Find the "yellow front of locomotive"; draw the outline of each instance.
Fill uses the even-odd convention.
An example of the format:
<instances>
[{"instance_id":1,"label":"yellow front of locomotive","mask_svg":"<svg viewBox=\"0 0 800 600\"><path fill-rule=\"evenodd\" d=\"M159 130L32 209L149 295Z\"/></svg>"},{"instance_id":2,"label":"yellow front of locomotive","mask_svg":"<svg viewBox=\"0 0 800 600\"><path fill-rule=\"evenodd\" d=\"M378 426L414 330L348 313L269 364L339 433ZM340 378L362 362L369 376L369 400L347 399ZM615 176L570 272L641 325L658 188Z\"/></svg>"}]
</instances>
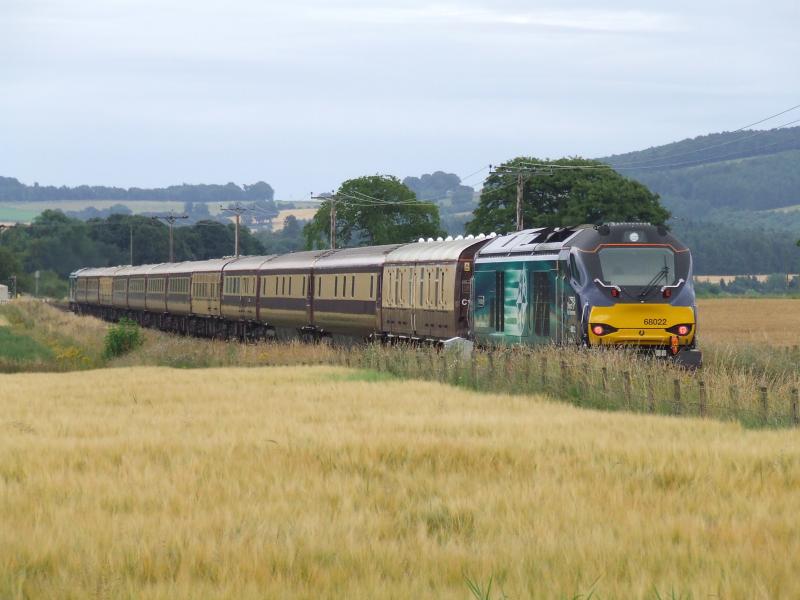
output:
<instances>
[{"instance_id":1,"label":"yellow front of locomotive","mask_svg":"<svg viewBox=\"0 0 800 600\"><path fill-rule=\"evenodd\" d=\"M659 356L674 357L694 366L699 365L701 358L696 348L697 312L692 281L691 253L663 227L637 223L601 225L585 235L573 246L574 268L585 275L585 283L579 291L583 306L581 325L587 346L621 345L638 347Z\"/></svg>"}]
</instances>

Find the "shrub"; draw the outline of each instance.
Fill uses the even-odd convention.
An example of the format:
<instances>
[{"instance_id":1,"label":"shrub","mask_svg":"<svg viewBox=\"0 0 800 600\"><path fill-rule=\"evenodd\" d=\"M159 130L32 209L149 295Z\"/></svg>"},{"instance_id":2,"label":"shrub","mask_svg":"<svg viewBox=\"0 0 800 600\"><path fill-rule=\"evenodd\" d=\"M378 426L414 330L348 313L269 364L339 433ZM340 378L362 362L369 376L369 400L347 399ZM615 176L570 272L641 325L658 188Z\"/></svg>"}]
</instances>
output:
<instances>
[{"instance_id":1,"label":"shrub","mask_svg":"<svg viewBox=\"0 0 800 600\"><path fill-rule=\"evenodd\" d=\"M114 358L125 354L142 345L144 340L141 330L137 323L127 318L122 318L118 323L110 328L105 337L103 354L105 358Z\"/></svg>"}]
</instances>

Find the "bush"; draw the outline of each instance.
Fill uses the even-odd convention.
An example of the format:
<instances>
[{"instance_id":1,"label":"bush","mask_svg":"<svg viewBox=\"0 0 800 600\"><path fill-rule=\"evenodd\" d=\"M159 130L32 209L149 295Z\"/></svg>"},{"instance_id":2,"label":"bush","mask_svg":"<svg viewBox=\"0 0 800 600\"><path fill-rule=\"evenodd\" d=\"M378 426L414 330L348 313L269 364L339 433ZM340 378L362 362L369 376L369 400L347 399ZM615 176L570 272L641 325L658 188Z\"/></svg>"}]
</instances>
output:
<instances>
[{"instance_id":1,"label":"bush","mask_svg":"<svg viewBox=\"0 0 800 600\"><path fill-rule=\"evenodd\" d=\"M141 330L137 323L127 318L122 318L118 323L110 328L105 336L104 345L104 358L114 358L125 354L142 345L144 341Z\"/></svg>"}]
</instances>

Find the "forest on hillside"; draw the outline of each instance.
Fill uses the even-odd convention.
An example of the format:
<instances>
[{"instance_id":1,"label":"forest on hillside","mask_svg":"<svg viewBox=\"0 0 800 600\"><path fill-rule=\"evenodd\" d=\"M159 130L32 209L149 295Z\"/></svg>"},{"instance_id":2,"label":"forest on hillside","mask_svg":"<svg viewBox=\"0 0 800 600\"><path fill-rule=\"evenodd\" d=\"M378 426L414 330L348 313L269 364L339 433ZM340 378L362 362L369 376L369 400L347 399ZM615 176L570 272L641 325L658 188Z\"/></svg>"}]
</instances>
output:
<instances>
[{"instance_id":1,"label":"forest on hillside","mask_svg":"<svg viewBox=\"0 0 800 600\"><path fill-rule=\"evenodd\" d=\"M800 127L760 131L744 131L712 134L635 152L612 156L601 159L629 177L641 182L660 195L665 206L677 216L694 220L701 219L719 223L735 224L735 211L761 211L800 204ZM777 221L774 225L780 229L792 229Z\"/></svg>"}]
</instances>

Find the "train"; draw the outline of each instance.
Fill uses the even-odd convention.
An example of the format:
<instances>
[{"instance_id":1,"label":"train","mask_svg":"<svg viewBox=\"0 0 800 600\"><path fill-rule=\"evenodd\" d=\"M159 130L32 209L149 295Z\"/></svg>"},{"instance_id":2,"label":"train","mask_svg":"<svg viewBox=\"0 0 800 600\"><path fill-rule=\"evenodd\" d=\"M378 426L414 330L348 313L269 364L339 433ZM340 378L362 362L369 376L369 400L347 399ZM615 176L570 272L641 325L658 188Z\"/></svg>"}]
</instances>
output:
<instances>
[{"instance_id":1,"label":"train","mask_svg":"<svg viewBox=\"0 0 800 600\"><path fill-rule=\"evenodd\" d=\"M697 310L693 285L691 251L663 226L636 222L535 228L503 234L420 239L412 243L297 252L280 255L231 257L201 261L81 269L71 274L69 297L71 310L113 321L126 317L143 325L188 335L243 339L284 339L399 342L445 344L453 340L467 340L486 347L541 344L630 347L692 367L700 366L703 355L697 347Z\"/></svg>"}]
</instances>

